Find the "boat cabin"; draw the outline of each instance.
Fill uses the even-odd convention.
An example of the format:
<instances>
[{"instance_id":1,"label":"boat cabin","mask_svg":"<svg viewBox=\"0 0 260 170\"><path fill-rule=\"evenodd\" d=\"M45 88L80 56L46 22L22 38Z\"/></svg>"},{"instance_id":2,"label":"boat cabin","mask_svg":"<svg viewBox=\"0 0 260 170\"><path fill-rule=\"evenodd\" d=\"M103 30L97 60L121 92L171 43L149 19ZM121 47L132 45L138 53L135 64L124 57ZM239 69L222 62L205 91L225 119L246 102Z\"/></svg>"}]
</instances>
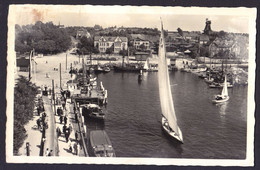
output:
<instances>
[{"instance_id":1,"label":"boat cabin","mask_svg":"<svg viewBox=\"0 0 260 170\"><path fill-rule=\"evenodd\" d=\"M94 155L92 156L101 157L114 157L116 156L114 150L112 146L112 144L107 134L104 130L95 130L90 132L90 136L91 152Z\"/></svg>"}]
</instances>

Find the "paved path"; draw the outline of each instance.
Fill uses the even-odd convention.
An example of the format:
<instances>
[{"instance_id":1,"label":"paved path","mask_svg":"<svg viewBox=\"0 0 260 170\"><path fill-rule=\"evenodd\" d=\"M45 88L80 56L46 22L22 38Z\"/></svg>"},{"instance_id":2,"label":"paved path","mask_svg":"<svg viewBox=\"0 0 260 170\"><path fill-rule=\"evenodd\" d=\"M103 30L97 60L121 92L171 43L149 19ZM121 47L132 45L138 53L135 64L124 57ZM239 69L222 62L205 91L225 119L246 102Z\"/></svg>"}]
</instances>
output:
<instances>
[{"instance_id":1,"label":"paved path","mask_svg":"<svg viewBox=\"0 0 260 170\"><path fill-rule=\"evenodd\" d=\"M19 153L17 154L25 156L27 155L26 148L26 143L29 142L30 148L30 156L39 156L40 154L40 147L42 134L38 128L37 129L36 120L40 117L38 116L34 116L33 119L28 122L25 126L26 132L28 136L27 137L24 142L22 146L19 150Z\"/></svg>"},{"instance_id":2,"label":"paved path","mask_svg":"<svg viewBox=\"0 0 260 170\"><path fill-rule=\"evenodd\" d=\"M55 125L54 112L53 112L50 98L47 96L42 96L43 100L45 111L47 117L48 128L46 130L46 140L44 146L44 155L47 148L48 148L50 152L50 150L53 150L53 156L57 156L57 138Z\"/></svg>"}]
</instances>

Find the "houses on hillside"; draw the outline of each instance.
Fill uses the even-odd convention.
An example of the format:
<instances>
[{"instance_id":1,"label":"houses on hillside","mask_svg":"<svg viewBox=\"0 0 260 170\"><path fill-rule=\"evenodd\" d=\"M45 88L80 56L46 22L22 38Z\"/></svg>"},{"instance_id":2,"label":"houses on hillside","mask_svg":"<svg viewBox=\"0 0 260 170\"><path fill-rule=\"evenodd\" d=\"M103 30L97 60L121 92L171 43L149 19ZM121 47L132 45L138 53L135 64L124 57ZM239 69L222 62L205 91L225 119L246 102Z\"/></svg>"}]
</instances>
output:
<instances>
[{"instance_id":1,"label":"houses on hillside","mask_svg":"<svg viewBox=\"0 0 260 170\"><path fill-rule=\"evenodd\" d=\"M230 57L231 58L239 55L241 50L237 42L232 40L229 40L229 41L225 39L216 38L209 46L209 51L211 55L211 57L214 57L221 53L227 53Z\"/></svg>"},{"instance_id":2,"label":"houses on hillside","mask_svg":"<svg viewBox=\"0 0 260 170\"><path fill-rule=\"evenodd\" d=\"M120 50L127 50L128 48L128 41L127 37L123 37L117 36L118 37L108 36L95 36L94 39L94 46L98 48L101 53L104 53L108 50L106 49L112 48L114 53L119 53Z\"/></svg>"},{"instance_id":3,"label":"houses on hillside","mask_svg":"<svg viewBox=\"0 0 260 170\"><path fill-rule=\"evenodd\" d=\"M88 38L92 37L91 36L90 34L87 30L83 29L79 29L81 30L77 30L76 35L76 37L77 39L83 37L84 36Z\"/></svg>"},{"instance_id":4,"label":"houses on hillside","mask_svg":"<svg viewBox=\"0 0 260 170\"><path fill-rule=\"evenodd\" d=\"M150 49L150 41L148 40L142 39L138 37L135 39L134 38L133 45L135 48L136 49L138 50L139 49L147 50Z\"/></svg>"}]
</instances>

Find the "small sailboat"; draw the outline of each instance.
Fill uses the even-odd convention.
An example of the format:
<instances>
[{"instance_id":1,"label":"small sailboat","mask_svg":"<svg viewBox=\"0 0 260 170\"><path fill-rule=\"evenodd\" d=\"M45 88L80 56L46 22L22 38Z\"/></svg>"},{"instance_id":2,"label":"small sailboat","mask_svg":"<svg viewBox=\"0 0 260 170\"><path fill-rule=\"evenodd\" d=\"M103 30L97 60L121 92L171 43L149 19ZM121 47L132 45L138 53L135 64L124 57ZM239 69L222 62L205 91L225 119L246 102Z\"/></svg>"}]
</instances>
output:
<instances>
[{"instance_id":1,"label":"small sailboat","mask_svg":"<svg viewBox=\"0 0 260 170\"><path fill-rule=\"evenodd\" d=\"M144 62L143 70L148 71L149 69L149 64L148 57L145 63Z\"/></svg>"},{"instance_id":2,"label":"small sailboat","mask_svg":"<svg viewBox=\"0 0 260 170\"><path fill-rule=\"evenodd\" d=\"M161 35L160 39L158 57L159 55L158 68L158 77L159 89L160 99L162 114L162 126L164 131L179 142L183 143L183 138L182 133L179 127L178 128L177 119L175 113L175 109L174 109L172 96L169 77L168 68L166 58L166 51L164 37L163 32L163 26L161 22Z\"/></svg>"},{"instance_id":3,"label":"small sailboat","mask_svg":"<svg viewBox=\"0 0 260 170\"><path fill-rule=\"evenodd\" d=\"M215 99L211 101L214 103L219 103L228 101L229 99L228 91L227 86L227 79L225 74L225 78L223 88L221 94L217 95L215 95Z\"/></svg>"}]
</instances>

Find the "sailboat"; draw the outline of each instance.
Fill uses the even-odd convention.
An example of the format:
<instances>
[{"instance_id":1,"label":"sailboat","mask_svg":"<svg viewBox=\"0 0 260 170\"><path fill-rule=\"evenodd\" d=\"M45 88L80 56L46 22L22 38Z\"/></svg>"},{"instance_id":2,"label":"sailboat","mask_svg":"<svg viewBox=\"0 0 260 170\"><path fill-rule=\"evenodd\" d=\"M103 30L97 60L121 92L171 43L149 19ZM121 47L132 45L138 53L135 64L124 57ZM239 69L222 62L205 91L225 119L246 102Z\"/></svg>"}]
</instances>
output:
<instances>
[{"instance_id":1,"label":"sailboat","mask_svg":"<svg viewBox=\"0 0 260 170\"><path fill-rule=\"evenodd\" d=\"M159 87L160 101L162 113L162 126L164 131L179 142L183 143L183 138L182 133L179 127L178 128L177 119L175 113L172 96L169 78L168 68L166 58L166 51L164 38L163 31L163 25L161 22L161 33L159 46L158 59L158 79Z\"/></svg>"},{"instance_id":2,"label":"sailboat","mask_svg":"<svg viewBox=\"0 0 260 170\"><path fill-rule=\"evenodd\" d=\"M148 57L146 61L144 64L143 69L146 71L150 70L149 69Z\"/></svg>"},{"instance_id":3,"label":"sailboat","mask_svg":"<svg viewBox=\"0 0 260 170\"><path fill-rule=\"evenodd\" d=\"M223 88L221 94L217 95L215 95L215 99L211 101L214 103L216 103L227 102L225 101L229 100L228 92L227 85L227 79L225 74L225 78Z\"/></svg>"}]
</instances>

